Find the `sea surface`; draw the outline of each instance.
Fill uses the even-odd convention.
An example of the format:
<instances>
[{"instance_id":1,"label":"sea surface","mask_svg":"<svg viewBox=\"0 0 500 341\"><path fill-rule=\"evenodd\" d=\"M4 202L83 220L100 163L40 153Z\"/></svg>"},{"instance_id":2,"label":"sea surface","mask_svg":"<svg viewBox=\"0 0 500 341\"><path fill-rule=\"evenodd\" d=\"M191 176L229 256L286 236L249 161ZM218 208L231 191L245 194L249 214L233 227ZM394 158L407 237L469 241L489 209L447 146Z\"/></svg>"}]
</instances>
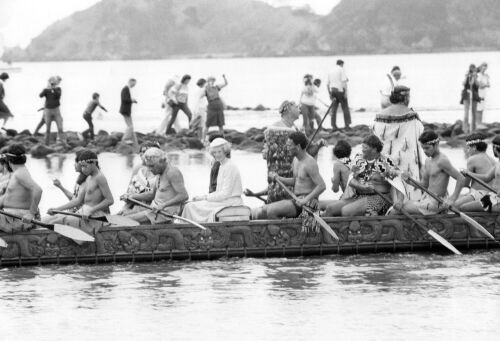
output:
<instances>
[{"instance_id":1,"label":"sea surface","mask_svg":"<svg viewBox=\"0 0 500 341\"><path fill-rule=\"evenodd\" d=\"M329 340L333 339L370 340L498 340L498 322L500 318L500 252L481 252L458 257L447 254L390 254L332 257L258 259L228 259L206 262L163 262L151 264L83 265L12 268L0 269L0 340L284 340ZM225 73L231 84L222 91L225 102L238 107L264 105L275 109L283 99L298 99L302 74L312 73L324 79L337 57L309 57L303 58L228 59L100 62L25 63L20 73L13 73L7 83L7 102L17 117L7 127L16 129L33 128L40 114L35 111L43 103L36 97L50 75L59 74L63 79L63 113L67 129L84 130L81 115L93 91L100 91L102 103L111 111L95 121L98 129L119 130L123 129L118 110L120 89L129 77L138 78L138 84L135 95L139 102L134 115L138 129L144 132L152 131L163 117L160 107L163 84L173 74L191 73L194 78ZM421 113L423 120L431 122L453 122L462 117L458 99L463 76L469 62L489 61L492 84L485 121L493 121L500 110L500 100L493 96L500 73L493 62L499 60L500 52L478 53L366 56L343 56L350 81L350 102L353 109L366 108L366 112L353 113L354 124L371 123L378 107L378 89L384 81L385 73L394 65L400 65L412 86L412 105ZM42 159L28 159L28 166L34 178L45 190L40 205L42 212L67 200L51 183L56 177L70 190L76 178L73 166L73 155L61 154ZM187 150L167 154L170 161L181 169L190 196L207 193L211 157L205 152ZM109 153L99 155L102 171L107 177L116 201L111 211L116 212L123 205L117 198L125 191L133 166L140 162L139 158ZM260 154L235 150L231 155L240 168L244 187L256 190L266 187L266 165ZM278 119L275 111L231 111L227 113L228 127L244 130L253 126L262 127ZM332 155L331 146L321 150L317 161L328 188L320 199L332 199L339 196L331 191ZM465 166L464 151L442 145L442 149L459 169ZM255 198L244 198L247 205L256 206L261 203Z\"/></svg>"}]
</instances>

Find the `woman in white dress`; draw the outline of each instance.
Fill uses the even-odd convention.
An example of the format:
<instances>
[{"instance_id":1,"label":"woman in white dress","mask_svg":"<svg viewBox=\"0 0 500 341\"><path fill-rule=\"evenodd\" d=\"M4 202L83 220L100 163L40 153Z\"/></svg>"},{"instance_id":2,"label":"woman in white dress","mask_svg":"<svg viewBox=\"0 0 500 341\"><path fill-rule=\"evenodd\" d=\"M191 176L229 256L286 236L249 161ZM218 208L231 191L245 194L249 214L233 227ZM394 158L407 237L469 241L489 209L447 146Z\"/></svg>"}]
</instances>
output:
<instances>
[{"instance_id":1,"label":"woman in white dress","mask_svg":"<svg viewBox=\"0 0 500 341\"><path fill-rule=\"evenodd\" d=\"M214 192L200 196L194 197L192 202L188 203L183 210L182 216L197 222L211 222L215 221L215 214L223 208L231 206L238 206L243 204L242 196L243 190L240 173L236 165L228 156L231 147L229 142L222 138L215 138L210 145L210 152L216 161L220 162L220 166L217 178L217 186Z\"/></svg>"},{"instance_id":2,"label":"woman in white dress","mask_svg":"<svg viewBox=\"0 0 500 341\"><path fill-rule=\"evenodd\" d=\"M476 126L479 128L485 128L478 126L483 124L483 113L485 108L485 104L486 100L487 90L490 86L490 78L486 71L488 66L486 62L483 62L479 67L479 72L477 77L478 87L479 87L478 91L478 95L480 100L477 105L476 114Z\"/></svg>"}]
</instances>

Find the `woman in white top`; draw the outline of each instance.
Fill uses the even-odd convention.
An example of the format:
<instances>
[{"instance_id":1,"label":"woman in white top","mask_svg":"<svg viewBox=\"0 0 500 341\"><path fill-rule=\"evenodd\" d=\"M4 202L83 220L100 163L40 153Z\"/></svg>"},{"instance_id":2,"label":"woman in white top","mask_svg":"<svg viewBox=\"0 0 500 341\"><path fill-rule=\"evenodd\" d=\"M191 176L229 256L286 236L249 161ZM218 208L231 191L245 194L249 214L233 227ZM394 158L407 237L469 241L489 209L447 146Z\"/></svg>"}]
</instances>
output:
<instances>
[{"instance_id":1,"label":"woman in white top","mask_svg":"<svg viewBox=\"0 0 500 341\"><path fill-rule=\"evenodd\" d=\"M312 75L304 75L304 86L302 90L300 102L300 109L303 119L303 128L307 135L311 135L311 134L314 129L314 125L313 121L315 118L315 108L317 91L317 87L313 85L312 80Z\"/></svg>"},{"instance_id":2,"label":"woman in white top","mask_svg":"<svg viewBox=\"0 0 500 341\"><path fill-rule=\"evenodd\" d=\"M215 138L210 145L210 152L216 161L220 162L220 166L217 178L217 186L214 192L200 196L194 197L192 202L188 203L185 207L182 214L183 217L199 222L211 222L215 221L215 214L225 207L243 205L242 195L243 191L240 173L235 163L230 160L227 156L231 147L229 142L222 138Z\"/></svg>"},{"instance_id":3,"label":"woman in white top","mask_svg":"<svg viewBox=\"0 0 500 341\"><path fill-rule=\"evenodd\" d=\"M168 134L177 117L178 111L181 110L185 113L188 118L188 121L191 122L192 114L187 104L188 100L188 85L191 79L191 75L184 75L181 80L179 84L174 87L175 96L172 100L172 115L170 121L167 126L166 133Z\"/></svg>"},{"instance_id":4,"label":"woman in white top","mask_svg":"<svg viewBox=\"0 0 500 341\"><path fill-rule=\"evenodd\" d=\"M206 121L207 109L208 102L206 96L206 89L205 91L206 80L202 78L196 82L197 88L194 97L193 118L190 125L190 129L198 134L201 141L204 141L203 130Z\"/></svg>"},{"instance_id":5,"label":"woman in white top","mask_svg":"<svg viewBox=\"0 0 500 341\"><path fill-rule=\"evenodd\" d=\"M162 107L165 111L165 115L160 125L156 130L155 133L161 135L166 134L166 128L171 119L173 109L171 104L174 104L173 99L175 95L174 89L176 84L179 80L179 76L175 75L167 81L163 93L164 97L165 95L164 103L162 103ZM173 126L176 131L180 131L181 127L178 119L176 119Z\"/></svg>"},{"instance_id":6,"label":"woman in white top","mask_svg":"<svg viewBox=\"0 0 500 341\"><path fill-rule=\"evenodd\" d=\"M483 120L483 112L485 108L485 105L487 90L490 86L490 78L488 74L486 74L486 70L488 66L486 62L484 62L478 67L479 72L477 77L478 87L479 87L478 91L478 95L480 100L477 105L476 112L476 126L482 124Z\"/></svg>"}]
</instances>

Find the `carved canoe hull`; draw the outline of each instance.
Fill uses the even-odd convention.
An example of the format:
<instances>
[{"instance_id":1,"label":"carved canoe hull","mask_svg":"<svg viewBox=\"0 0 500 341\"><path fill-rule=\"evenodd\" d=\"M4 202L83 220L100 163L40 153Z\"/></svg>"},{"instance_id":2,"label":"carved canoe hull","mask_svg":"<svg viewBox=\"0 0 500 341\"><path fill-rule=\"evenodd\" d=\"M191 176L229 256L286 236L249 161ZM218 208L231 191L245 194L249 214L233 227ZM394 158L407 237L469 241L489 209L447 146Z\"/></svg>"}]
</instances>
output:
<instances>
[{"instance_id":1,"label":"carved canoe hull","mask_svg":"<svg viewBox=\"0 0 500 341\"><path fill-rule=\"evenodd\" d=\"M95 242L79 245L73 241L48 230L35 230L13 234L0 233L0 237L8 243L8 247L0 250L0 267L51 264L129 262L144 262L164 260L204 260L225 257L287 257L338 254L427 251L445 253L449 251L409 220L402 216L378 217L324 218L339 237L340 241L335 240L322 230L317 233L303 233L301 227L301 221L296 219L226 222L205 224L207 231L185 224L157 225L147 225L132 227L103 226L95 232ZM463 252L472 249L485 249L496 248L500 245L480 234L455 215L435 215L433 216L414 216L421 222L438 233ZM475 213L470 215L496 237L500 235L500 214Z\"/></svg>"}]
</instances>

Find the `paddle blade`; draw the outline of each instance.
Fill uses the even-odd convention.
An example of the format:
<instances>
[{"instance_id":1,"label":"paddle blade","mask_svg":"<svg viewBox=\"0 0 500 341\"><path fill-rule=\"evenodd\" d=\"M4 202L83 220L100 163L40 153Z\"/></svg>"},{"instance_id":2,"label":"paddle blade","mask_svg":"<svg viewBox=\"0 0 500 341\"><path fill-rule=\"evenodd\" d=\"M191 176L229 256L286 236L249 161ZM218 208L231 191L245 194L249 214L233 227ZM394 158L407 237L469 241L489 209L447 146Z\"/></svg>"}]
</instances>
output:
<instances>
[{"instance_id":1,"label":"paddle blade","mask_svg":"<svg viewBox=\"0 0 500 341\"><path fill-rule=\"evenodd\" d=\"M439 234L432 230L427 230L428 235L429 234L435 239L455 254L457 255L461 255L463 254L454 247L454 246L441 236Z\"/></svg>"},{"instance_id":2,"label":"paddle blade","mask_svg":"<svg viewBox=\"0 0 500 341\"><path fill-rule=\"evenodd\" d=\"M339 240L339 238L337 235L325 221L316 213L312 211L310 211L310 212L314 217L317 222L331 235L334 239Z\"/></svg>"},{"instance_id":3,"label":"paddle blade","mask_svg":"<svg viewBox=\"0 0 500 341\"><path fill-rule=\"evenodd\" d=\"M0 238L0 247L5 248L7 248L7 243L4 239Z\"/></svg>"},{"instance_id":4,"label":"paddle blade","mask_svg":"<svg viewBox=\"0 0 500 341\"><path fill-rule=\"evenodd\" d=\"M92 242L95 240L94 237L88 234L77 228L67 225L58 224L54 224L54 231L68 238L79 241L85 241Z\"/></svg>"},{"instance_id":5,"label":"paddle blade","mask_svg":"<svg viewBox=\"0 0 500 341\"><path fill-rule=\"evenodd\" d=\"M207 229L203 226L189 219L181 217L181 216L174 215L170 215L172 218L181 220L198 227L203 230L205 230Z\"/></svg>"},{"instance_id":6,"label":"paddle blade","mask_svg":"<svg viewBox=\"0 0 500 341\"><path fill-rule=\"evenodd\" d=\"M141 224L140 223L130 218L125 216L113 215L106 215L106 221L114 225L127 226L138 226Z\"/></svg>"},{"instance_id":7,"label":"paddle blade","mask_svg":"<svg viewBox=\"0 0 500 341\"><path fill-rule=\"evenodd\" d=\"M480 231L485 235L493 240L497 241L496 240L493 235L492 235L481 225L476 221L467 215L461 212L459 214L462 219L463 219L473 227Z\"/></svg>"}]
</instances>

